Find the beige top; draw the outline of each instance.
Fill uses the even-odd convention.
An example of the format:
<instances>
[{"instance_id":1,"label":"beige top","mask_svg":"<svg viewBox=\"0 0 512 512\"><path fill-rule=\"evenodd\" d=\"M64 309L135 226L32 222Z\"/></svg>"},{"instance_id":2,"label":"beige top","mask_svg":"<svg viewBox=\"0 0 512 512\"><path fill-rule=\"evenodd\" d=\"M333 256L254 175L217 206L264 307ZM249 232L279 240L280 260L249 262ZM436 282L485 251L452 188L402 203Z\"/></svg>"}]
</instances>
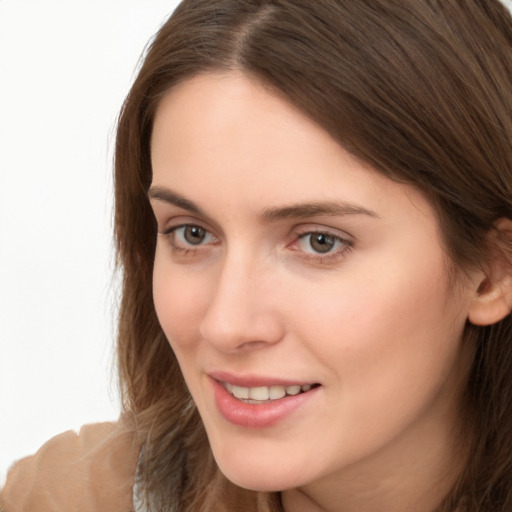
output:
<instances>
[{"instance_id":1,"label":"beige top","mask_svg":"<svg viewBox=\"0 0 512 512\"><path fill-rule=\"evenodd\" d=\"M82 427L78 435L71 430L53 438L41 447L37 453L16 463L8 474L6 483L0 497L1 512L129 512L133 510L132 491L140 446L133 433L125 431L120 423L101 423Z\"/></svg>"}]
</instances>

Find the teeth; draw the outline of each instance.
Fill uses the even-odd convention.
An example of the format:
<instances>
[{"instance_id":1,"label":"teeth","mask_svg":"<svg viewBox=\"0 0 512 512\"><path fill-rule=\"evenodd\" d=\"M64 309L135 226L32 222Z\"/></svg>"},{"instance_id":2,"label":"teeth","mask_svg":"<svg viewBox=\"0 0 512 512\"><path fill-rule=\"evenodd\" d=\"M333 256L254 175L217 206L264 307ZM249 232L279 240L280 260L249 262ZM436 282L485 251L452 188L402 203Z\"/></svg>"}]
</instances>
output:
<instances>
[{"instance_id":1,"label":"teeth","mask_svg":"<svg viewBox=\"0 0 512 512\"><path fill-rule=\"evenodd\" d=\"M255 387L253 388L249 388L249 398L255 400L261 401L265 401L269 399L269 388L267 387Z\"/></svg>"},{"instance_id":2,"label":"teeth","mask_svg":"<svg viewBox=\"0 0 512 512\"><path fill-rule=\"evenodd\" d=\"M270 400L274 400L283 398L286 396L293 396L298 394L301 392L306 392L314 387L310 384L285 386L277 385L269 386L271 387L264 386L248 388L234 385L225 381L224 387L238 399L253 403L266 402Z\"/></svg>"},{"instance_id":3,"label":"teeth","mask_svg":"<svg viewBox=\"0 0 512 512\"><path fill-rule=\"evenodd\" d=\"M278 399L282 398L287 395L286 394L286 389L284 386L274 385L276 386L271 386L269 389L269 398L272 399Z\"/></svg>"},{"instance_id":4,"label":"teeth","mask_svg":"<svg viewBox=\"0 0 512 512\"><path fill-rule=\"evenodd\" d=\"M301 386L297 385L292 385L294 386L288 386L286 389L287 394L290 395L295 395L299 394L301 390Z\"/></svg>"},{"instance_id":5,"label":"teeth","mask_svg":"<svg viewBox=\"0 0 512 512\"><path fill-rule=\"evenodd\" d=\"M248 399L249 397L249 388L241 387L234 385L233 384L232 391L233 394L236 398L241 399Z\"/></svg>"}]
</instances>

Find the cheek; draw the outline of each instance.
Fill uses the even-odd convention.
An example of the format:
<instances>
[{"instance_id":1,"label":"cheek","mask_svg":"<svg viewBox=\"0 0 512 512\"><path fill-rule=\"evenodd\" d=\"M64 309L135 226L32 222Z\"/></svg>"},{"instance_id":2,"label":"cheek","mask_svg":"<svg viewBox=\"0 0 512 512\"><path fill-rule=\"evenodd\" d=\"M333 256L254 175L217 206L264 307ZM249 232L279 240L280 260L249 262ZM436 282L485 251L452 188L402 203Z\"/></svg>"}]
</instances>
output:
<instances>
[{"instance_id":1,"label":"cheek","mask_svg":"<svg viewBox=\"0 0 512 512\"><path fill-rule=\"evenodd\" d=\"M399 280L396 273L389 282L369 279L352 283L346 281L342 293L325 294L323 302L308 306L305 302L295 311L302 311L303 315L296 315L304 340L308 340L313 360L321 362L321 367L328 368L328 382L331 392L326 393L331 424L337 425L332 440L333 446L340 441L340 453L347 438L337 432L350 433L351 453L361 454L391 439L436 404L444 407L446 397L458 382L458 377L464 369L460 337L464 324L464 315L460 314L457 304L449 300L449 295L434 277L425 273L412 287L409 279ZM307 321L305 316L308 309L313 312Z\"/></svg>"},{"instance_id":2,"label":"cheek","mask_svg":"<svg viewBox=\"0 0 512 512\"><path fill-rule=\"evenodd\" d=\"M340 285L325 290L323 295L297 298L294 307L295 321L304 340L309 340L310 348L321 361L337 375L343 388L358 391L352 395L357 396L362 389L366 389L374 397L381 397L388 392L401 393L413 386L423 387L428 380L439 379L450 370L460 348L460 338L465 322L464 307L452 297L448 289L443 262L429 266L428 270L417 269L413 272L403 266L395 268L390 265L373 270L368 266L365 276L356 280L348 278ZM385 275L380 268L388 268Z\"/></svg>"},{"instance_id":3,"label":"cheek","mask_svg":"<svg viewBox=\"0 0 512 512\"><path fill-rule=\"evenodd\" d=\"M197 341L197 329L205 310L207 303L207 284L204 279L184 271L178 271L161 255L162 249L157 247L153 277L153 297L155 309L161 326L166 336L175 352L192 345Z\"/></svg>"}]
</instances>

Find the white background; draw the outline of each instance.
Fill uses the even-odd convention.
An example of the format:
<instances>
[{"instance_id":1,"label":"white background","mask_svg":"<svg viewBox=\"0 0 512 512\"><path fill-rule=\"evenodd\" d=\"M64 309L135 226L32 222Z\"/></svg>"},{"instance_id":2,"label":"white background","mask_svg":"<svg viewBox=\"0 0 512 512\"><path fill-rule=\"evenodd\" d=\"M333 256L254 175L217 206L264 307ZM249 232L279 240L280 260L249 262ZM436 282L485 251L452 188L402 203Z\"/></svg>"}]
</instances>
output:
<instances>
[{"instance_id":1,"label":"white background","mask_svg":"<svg viewBox=\"0 0 512 512\"><path fill-rule=\"evenodd\" d=\"M6 470L15 459L33 452L51 436L86 423L118 418L117 382L112 367L116 292L112 278L111 157L116 116L132 81L138 60L146 43L177 4L178 0L0 0L0 483L5 478Z\"/></svg>"},{"instance_id":2,"label":"white background","mask_svg":"<svg viewBox=\"0 0 512 512\"><path fill-rule=\"evenodd\" d=\"M60 432L86 423L117 418L119 409L113 363L114 316L116 295L112 275L111 216L111 154L116 116L131 82L136 64L145 44L176 5L178 0L0 0L0 483L4 479L7 468L15 459L33 452L47 439Z\"/></svg>"}]
</instances>

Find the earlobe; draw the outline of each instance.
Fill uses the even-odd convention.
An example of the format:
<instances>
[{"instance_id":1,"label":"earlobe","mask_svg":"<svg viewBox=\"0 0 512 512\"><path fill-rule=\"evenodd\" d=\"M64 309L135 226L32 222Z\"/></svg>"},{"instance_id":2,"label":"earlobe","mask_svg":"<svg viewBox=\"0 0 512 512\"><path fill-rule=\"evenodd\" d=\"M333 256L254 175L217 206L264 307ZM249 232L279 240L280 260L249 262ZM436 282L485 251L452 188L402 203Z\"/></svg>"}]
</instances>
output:
<instances>
[{"instance_id":1,"label":"earlobe","mask_svg":"<svg viewBox=\"0 0 512 512\"><path fill-rule=\"evenodd\" d=\"M510 244L512 232L512 221L508 219L500 219L495 225L495 229L492 233L494 245L493 256L487 267L487 270L476 291L468 312L468 319L472 324L482 326L491 325L498 322L507 316L512 311L512 254Z\"/></svg>"}]
</instances>

